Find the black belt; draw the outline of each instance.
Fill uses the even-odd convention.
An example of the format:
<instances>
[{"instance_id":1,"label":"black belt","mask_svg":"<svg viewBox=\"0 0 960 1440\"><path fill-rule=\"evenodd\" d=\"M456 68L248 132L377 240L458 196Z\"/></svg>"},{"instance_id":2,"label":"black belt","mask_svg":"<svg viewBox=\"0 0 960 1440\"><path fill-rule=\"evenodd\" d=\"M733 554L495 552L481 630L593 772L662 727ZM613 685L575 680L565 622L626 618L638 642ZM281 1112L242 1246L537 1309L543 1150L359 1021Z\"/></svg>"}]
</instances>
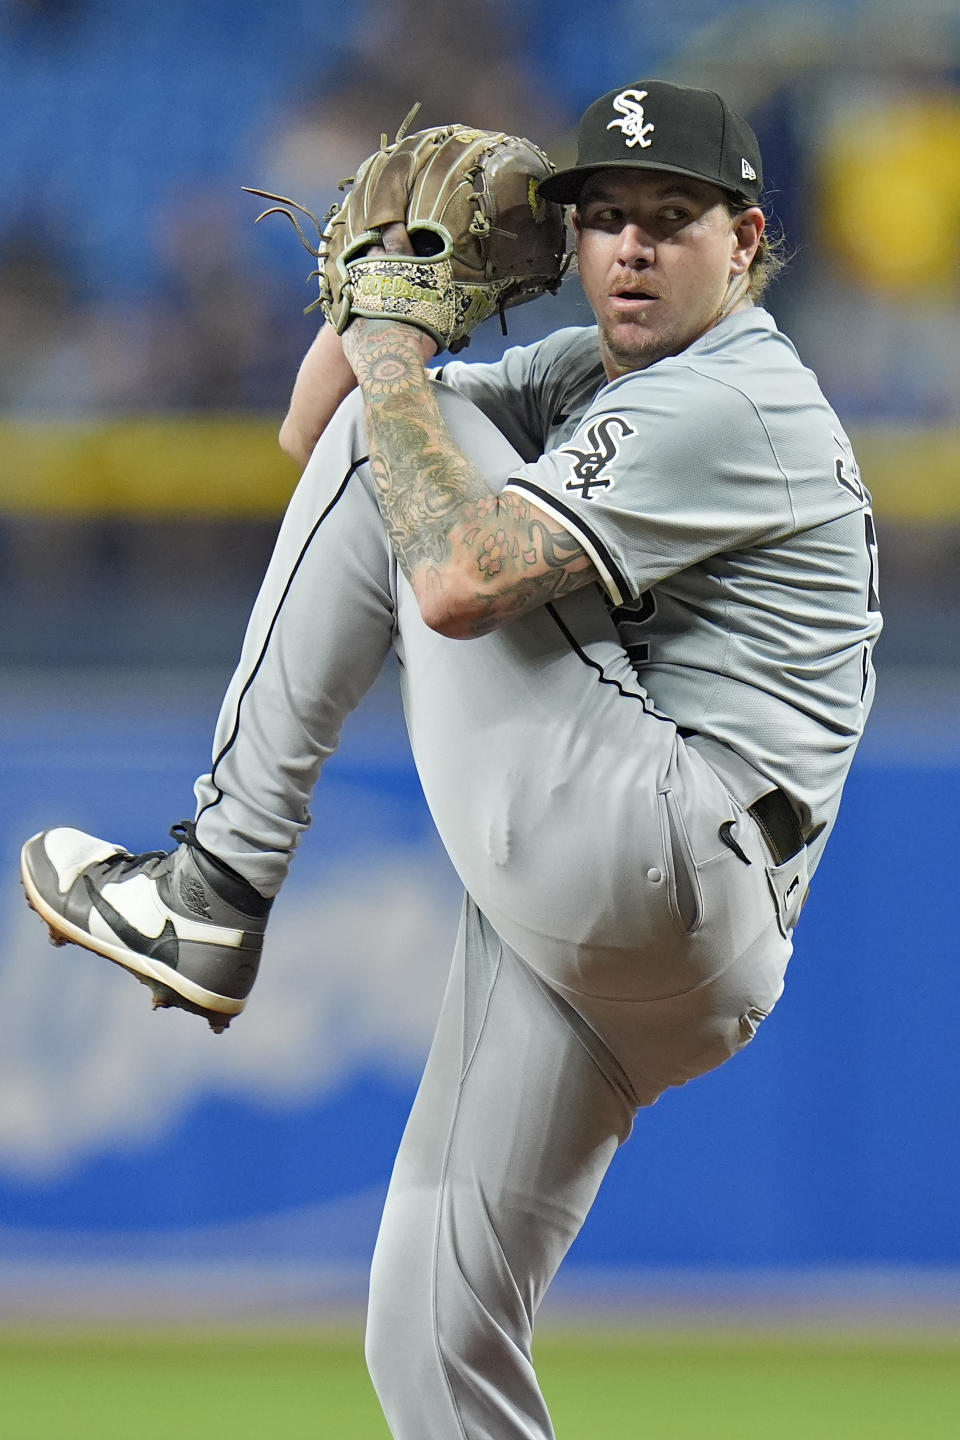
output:
<instances>
[{"instance_id":1,"label":"black belt","mask_svg":"<svg viewBox=\"0 0 960 1440\"><path fill-rule=\"evenodd\" d=\"M779 789L774 789L761 797L748 808L758 823L777 865L783 864L799 852L805 843L796 813L784 792Z\"/></svg>"},{"instance_id":2,"label":"black belt","mask_svg":"<svg viewBox=\"0 0 960 1440\"><path fill-rule=\"evenodd\" d=\"M762 796L748 808L758 824L777 865L783 864L799 852L805 843L796 813L786 794L777 787ZM677 727L677 735L685 740L697 735L696 731L683 727ZM725 843L730 844L730 840L724 835ZM722 836L725 827L721 827Z\"/></svg>"}]
</instances>

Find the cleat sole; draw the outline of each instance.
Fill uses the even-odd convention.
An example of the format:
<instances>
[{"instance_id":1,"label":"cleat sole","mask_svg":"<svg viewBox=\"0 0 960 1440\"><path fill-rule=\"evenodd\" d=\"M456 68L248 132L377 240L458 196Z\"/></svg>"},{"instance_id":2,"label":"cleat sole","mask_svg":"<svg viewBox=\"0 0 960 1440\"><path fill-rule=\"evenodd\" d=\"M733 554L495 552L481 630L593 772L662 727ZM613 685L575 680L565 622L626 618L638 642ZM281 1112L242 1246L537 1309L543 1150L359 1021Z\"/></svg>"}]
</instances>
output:
<instances>
[{"instance_id":1,"label":"cleat sole","mask_svg":"<svg viewBox=\"0 0 960 1440\"><path fill-rule=\"evenodd\" d=\"M148 984L153 994L152 1009L178 1008L206 1019L214 1033L221 1033L228 1028L231 1017L205 1007L191 1003L168 986L142 977L137 977L143 979L143 983Z\"/></svg>"}]
</instances>

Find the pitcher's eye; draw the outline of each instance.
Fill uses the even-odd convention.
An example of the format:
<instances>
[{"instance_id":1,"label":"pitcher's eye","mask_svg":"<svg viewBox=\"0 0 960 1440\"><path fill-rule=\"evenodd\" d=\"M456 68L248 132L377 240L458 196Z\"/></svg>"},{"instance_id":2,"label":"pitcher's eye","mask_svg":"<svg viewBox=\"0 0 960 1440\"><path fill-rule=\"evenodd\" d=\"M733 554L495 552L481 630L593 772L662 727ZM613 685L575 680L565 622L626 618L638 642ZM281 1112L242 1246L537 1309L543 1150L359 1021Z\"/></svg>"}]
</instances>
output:
<instances>
[{"instance_id":1,"label":"pitcher's eye","mask_svg":"<svg viewBox=\"0 0 960 1440\"><path fill-rule=\"evenodd\" d=\"M616 207L604 205L596 205L587 207L586 223L593 225L607 225L620 223L622 219L622 212Z\"/></svg>"}]
</instances>

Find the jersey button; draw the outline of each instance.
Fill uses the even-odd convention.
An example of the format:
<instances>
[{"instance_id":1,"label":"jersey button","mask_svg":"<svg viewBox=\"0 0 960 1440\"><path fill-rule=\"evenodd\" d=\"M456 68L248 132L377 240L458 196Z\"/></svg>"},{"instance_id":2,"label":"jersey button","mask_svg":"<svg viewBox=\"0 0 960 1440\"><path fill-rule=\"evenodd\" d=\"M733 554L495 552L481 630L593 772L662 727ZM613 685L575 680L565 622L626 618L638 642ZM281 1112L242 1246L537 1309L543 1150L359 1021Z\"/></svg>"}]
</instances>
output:
<instances>
[{"instance_id":1,"label":"jersey button","mask_svg":"<svg viewBox=\"0 0 960 1440\"><path fill-rule=\"evenodd\" d=\"M650 867L647 872L647 879L654 884L658 884L662 881L663 877L661 870L656 867Z\"/></svg>"}]
</instances>

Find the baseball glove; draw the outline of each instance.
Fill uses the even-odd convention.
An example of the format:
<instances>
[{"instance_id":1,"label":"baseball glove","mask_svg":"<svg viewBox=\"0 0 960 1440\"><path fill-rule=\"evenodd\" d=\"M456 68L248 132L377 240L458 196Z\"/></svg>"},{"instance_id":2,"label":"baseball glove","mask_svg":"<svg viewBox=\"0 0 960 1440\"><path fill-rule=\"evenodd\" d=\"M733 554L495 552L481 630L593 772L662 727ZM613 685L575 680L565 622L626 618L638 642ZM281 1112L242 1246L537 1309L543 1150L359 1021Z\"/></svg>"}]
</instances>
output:
<instances>
[{"instance_id":1,"label":"baseball glove","mask_svg":"<svg viewBox=\"0 0 960 1440\"><path fill-rule=\"evenodd\" d=\"M558 288L565 269L566 235L562 207L539 197L538 182L555 171L547 156L527 139L457 125L405 134L419 106L410 113L391 145L383 135L380 149L361 164L355 177L340 183L347 198L331 208L322 224L302 206L260 190L251 192L292 205L314 221L321 233L321 248L311 246L289 210L281 210L295 225L304 244L319 258L320 305L326 318L341 334L354 316L396 320L416 326L432 336L441 350L460 351L477 325L497 311L505 334L504 310ZM414 255L368 254L369 247L381 245L383 228L397 222L406 225Z\"/></svg>"}]
</instances>

